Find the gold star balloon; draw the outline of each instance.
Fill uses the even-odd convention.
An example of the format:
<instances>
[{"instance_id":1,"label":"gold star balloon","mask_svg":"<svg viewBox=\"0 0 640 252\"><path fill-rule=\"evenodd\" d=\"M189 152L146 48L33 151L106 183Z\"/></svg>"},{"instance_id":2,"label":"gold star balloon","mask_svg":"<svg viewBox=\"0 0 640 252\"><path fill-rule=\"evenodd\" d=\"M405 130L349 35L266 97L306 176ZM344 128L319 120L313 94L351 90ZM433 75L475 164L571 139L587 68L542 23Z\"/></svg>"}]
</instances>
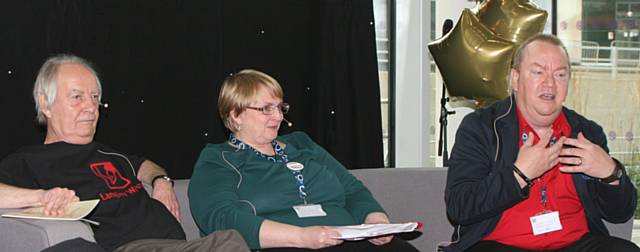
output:
<instances>
[{"instance_id":1,"label":"gold star balloon","mask_svg":"<svg viewBox=\"0 0 640 252\"><path fill-rule=\"evenodd\" d=\"M496 34L504 39L514 42L518 46L528 38L543 31L547 17L547 12L538 8L535 4L525 0L486 0L479 4L476 11L476 15L482 23Z\"/></svg>"},{"instance_id":2,"label":"gold star balloon","mask_svg":"<svg viewBox=\"0 0 640 252\"><path fill-rule=\"evenodd\" d=\"M455 27L447 34L441 38L430 43L428 47L442 75L446 88L451 96L461 96L469 99L482 100L497 100L509 96L507 77L510 70L511 57L515 49L514 43L504 39L497 35L482 23L469 9L465 9Z\"/></svg>"}]
</instances>

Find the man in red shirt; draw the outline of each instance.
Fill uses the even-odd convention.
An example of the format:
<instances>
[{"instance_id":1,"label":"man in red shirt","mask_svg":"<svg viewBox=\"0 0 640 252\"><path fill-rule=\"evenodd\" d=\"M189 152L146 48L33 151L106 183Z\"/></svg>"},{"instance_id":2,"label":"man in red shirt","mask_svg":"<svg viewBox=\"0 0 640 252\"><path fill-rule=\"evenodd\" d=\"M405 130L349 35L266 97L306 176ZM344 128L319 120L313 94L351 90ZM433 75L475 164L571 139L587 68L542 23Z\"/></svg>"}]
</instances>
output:
<instances>
[{"instance_id":1,"label":"man in red shirt","mask_svg":"<svg viewBox=\"0 0 640 252\"><path fill-rule=\"evenodd\" d=\"M623 222L632 217L636 206L636 191L625 172L624 166L609 155L605 136L600 126L569 109L563 107L571 75L568 53L560 40L553 36L540 34L524 42L516 52L510 77L513 92L512 96L466 116L458 130L450 161L445 196L448 214L456 229L452 245L445 247L444 251L640 251L638 247L629 241L610 236L602 221Z\"/></svg>"}]
</instances>

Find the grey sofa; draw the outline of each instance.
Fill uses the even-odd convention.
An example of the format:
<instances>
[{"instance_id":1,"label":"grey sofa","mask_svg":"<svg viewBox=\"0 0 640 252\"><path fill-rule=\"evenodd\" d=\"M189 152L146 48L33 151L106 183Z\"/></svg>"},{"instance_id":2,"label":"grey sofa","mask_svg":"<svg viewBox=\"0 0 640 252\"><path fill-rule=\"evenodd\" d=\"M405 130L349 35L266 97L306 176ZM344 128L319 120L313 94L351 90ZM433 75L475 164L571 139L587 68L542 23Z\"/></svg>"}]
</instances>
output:
<instances>
[{"instance_id":1,"label":"grey sofa","mask_svg":"<svg viewBox=\"0 0 640 252\"><path fill-rule=\"evenodd\" d=\"M393 222L419 221L424 224L423 233L409 242L422 251L435 251L438 243L450 240L453 229L446 217L444 201L444 189L446 177L446 168L398 168L396 169L372 169L352 170L353 174L365 183L386 210ZM77 237L81 237L93 241L92 231L85 223L77 221L53 221L0 218L0 250L17 252L28 251L37 251L65 240ZM182 225L189 240L199 237L199 231L191 216L186 193L188 185L188 180L177 180L175 187L180 201L182 212ZM626 239L631 239L632 220L626 223L613 225L607 224L613 235ZM0 208L0 212L5 212L10 210ZM410 238L416 234L408 234Z\"/></svg>"}]
</instances>

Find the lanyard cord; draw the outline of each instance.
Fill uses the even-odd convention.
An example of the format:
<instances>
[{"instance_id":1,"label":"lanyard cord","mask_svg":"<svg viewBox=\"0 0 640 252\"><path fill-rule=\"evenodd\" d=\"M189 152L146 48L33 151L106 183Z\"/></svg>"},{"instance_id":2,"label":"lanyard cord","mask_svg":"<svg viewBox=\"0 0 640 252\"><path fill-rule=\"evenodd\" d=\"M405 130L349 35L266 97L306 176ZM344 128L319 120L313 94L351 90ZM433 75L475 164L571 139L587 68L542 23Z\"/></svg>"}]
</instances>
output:
<instances>
[{"instance_id":1,"label":"lanyard cord","mask_svg":"<svg viewBox=\"0 0 640 252\"><path fill-rule=\"evenodd\" d=\"M283 148L279 145L277 141L273 140L271 143L273 147L276 154L275 156L268 156L262 153L251 146L243 142L231 133L228 140L231 145L236 147L241 150L245 150L247 149L251 150L259 157L264 158L275 163L283 163L287 165L289 162L288 156L285 152ZM294 170L290 169L296 183L298 190L299 196L303 201L306 206L307 202L306 199L308 195L305 190L304 177L301 170Z\"/></svg>"}]
</instances>

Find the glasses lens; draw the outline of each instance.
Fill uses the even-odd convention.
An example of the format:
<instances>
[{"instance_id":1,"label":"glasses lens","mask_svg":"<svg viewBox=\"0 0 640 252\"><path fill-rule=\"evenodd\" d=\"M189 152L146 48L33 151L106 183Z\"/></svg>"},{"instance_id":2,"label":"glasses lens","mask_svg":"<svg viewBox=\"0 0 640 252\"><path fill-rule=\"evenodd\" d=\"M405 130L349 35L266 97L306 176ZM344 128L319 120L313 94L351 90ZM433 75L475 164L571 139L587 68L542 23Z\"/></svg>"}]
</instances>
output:
<instances>
[{"instance_id":1,"label":"glasses lens","mask_svg":"<svg viewBox=\"0 0 640 252\"><path fill-rule=\"evenodd\" d=\"M266 106L265 106L261 108L262 113L265 115L272 115L276 109L274 106L270 105Z\"/></svg>"},{"instance_id":2,"label":"glasses lens","mask_svg":"<svg viewBox=\"0 0 640 252\"><path fill-rule=\"evenodd\" d=\"M281 103L279 106L280 110L282 113L283 114L287 114L289 110L290 106L288 103Z\"/></svg>"}]
</instances>

